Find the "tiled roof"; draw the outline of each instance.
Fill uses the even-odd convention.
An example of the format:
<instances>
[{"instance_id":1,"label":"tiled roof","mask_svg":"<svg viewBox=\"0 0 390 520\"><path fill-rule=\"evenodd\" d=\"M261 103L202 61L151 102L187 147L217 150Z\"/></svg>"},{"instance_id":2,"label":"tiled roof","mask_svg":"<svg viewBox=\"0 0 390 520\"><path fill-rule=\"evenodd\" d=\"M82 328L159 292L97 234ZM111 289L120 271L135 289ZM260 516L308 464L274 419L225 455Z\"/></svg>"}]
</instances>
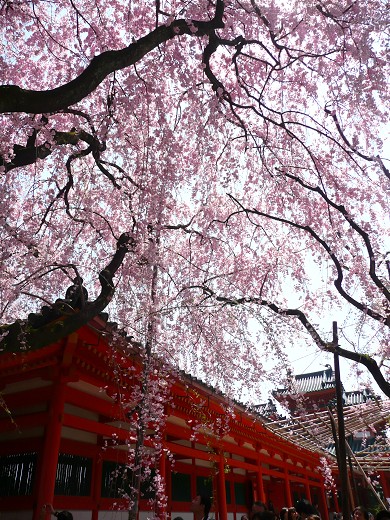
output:
<instances>
[{"instance_id":1,"label":"tiled roof","mask_svg":"<svg viewBox=\"0 0 390 520\"><path fill-rule=\"evenodd\" d=\"M276 390L275 394L283 395L290 394L303 394L320 391L326 389L335 388L335 380L334 373L331 367L328 364L325 370L304 374L296 375L291 381L291 383L288 388L281 388Z\"/></svg>"},{"instance_id":2,"label":"tiled roof","mask_svg":"<svg viewBox=\"0 0 390 520\"><path fill-rule=\"evenodd\" d=\"M376 398L370 391L370 390L366 388L362 391L358 391L344 392L343 397L345 406L346 405L352 405L361 404L366 402L369 400L375 400Z\"/></svg>"},{"instance_id":3,"label":"tiled roof","mask_svg":"<svg viewBox=\"0 0 390 520\"><path fill-rule=\"evenodd\" d=\"M273 394L276 396L300 394L309 394L315 392L323 391L329 389L335 390L335 374L331 367L328 364L325 370L304 374L297 375L293 378L289 387L279 389ZM377 398L367 388L362 391L343 391L343 397L344 405L355 405L364 403Z\"/></svg>"},{"instance_id":4,"label":"tiled roof","mask_svg":"<svg viewBox=\"0 0 390 520\"><path fill-rule=\"evenodd\" d=\"M301 393L315 392L330 388L335 388L335 381L334 374L333 370L330 368L325 370L317 372L306 374L297 375L295 378L295 386L298 392Z\"/></svg>"},{"instance_id":5,"label":"tiled roof","mask_svg":"<svg viewBox=\"0 0 390 520\"><path fill-rule=\"evenodd\" d=\"M267 403L258 404L251 407L251 411L257 415L261 416L264 419L272 420L273 421L278 420L282 420L286 417L281 416L278 412L275 404L272 399L268 399Z\"/></svg>"}]
</instances>

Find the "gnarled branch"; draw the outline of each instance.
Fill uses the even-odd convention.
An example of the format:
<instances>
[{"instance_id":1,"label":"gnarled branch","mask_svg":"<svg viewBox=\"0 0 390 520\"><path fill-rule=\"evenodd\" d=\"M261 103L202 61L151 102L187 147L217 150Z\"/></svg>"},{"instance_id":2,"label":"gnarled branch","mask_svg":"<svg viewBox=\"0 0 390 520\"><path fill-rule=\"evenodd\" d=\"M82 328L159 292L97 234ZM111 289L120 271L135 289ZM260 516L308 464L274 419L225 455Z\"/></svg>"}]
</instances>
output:
<instances>
[{"instance_id":1,"label":"gnarled branch","mask_svg":"<svg viewBox=\"0 0 390 520\"><path fill-rule=\"evenodd\" d=\"M239 211L247 215L257 215L289 226L307 233L324 249L331 259L336 269L337 275L334 281L334 285L341 296L355 308L379 322L384 324L389 327L390 325L390 314L383 315L367 305L357 300L346 291L343 285L344 277L342 266L338 258L328 243L309 225L302 225L287 219L266 213L256 209L251 209L243 207L241 203L233 196L229 195L230 197L240 209ZM382 283L378 285L384 295L388 298L390 293ZM344 207L343 211L339 210L352 226L352 220L348 215ZM370 273L375 275L375 271L370 264ZM368 240L368 237L361 235L364 239ZM337 204L333 206L337 209ZM366 247L367 242L365 241ZM378 281L380 280L376 277Z\"/></svg>"},{"instance_id":2,"label":"gnarled branch","mask_svg":"<svg viewBox=\"0 0 390 520\"><path fill-rule=\"evenodd\" d=\"M0 155L0 166L4 166L6 172L16 168L36 163L38 159L42 160L48 157L53 152L53 148L50 143L46 142L40 145L35 145L35 138L33 141L30 137L25 146L15 144L13 148L14 155L11 161L7 161L2 157ZM71 130L67 132L54 131L53 140L55 144L60 146L65 145L72 145L74 146L80 143L80 141L87 143L92 150L95 149L103 151L105 147L105 143L100 143L94 136L83 130L77 131Z\"/></svg>"},{"instance_id":3,"label":"gnarled branch","mask_svg":"<svg viewBox=\"0 0 390 520\"><path fill-rule=\"evenodd\" d=\"M0 328L0 347L2 351L13 352L18 352L25 350L37 349L53 343L71 334L86 324L105 309L112 299L115 289L113 280L116 273L122 264L127 253L133 250L136 244L134 238L128 233L123 233L117 241L117 249L108 265L99 273L99 280L101 287L100 293L94 301L87 301L79 308L70 308L67 305L67 312L59 315L53 320L43 326L34 328L28 320L19 320L12 324L4 326Z\"/></svg>"},{"instance_id":4,"label":"gnarled branch","mask_svg":"<svg viewBox=\"0 0 390 520\"><path fill-rule=\"evenodd\" d=\"M322 351L333 353L337 351L340 356L360 364L364 365L373 377L382 391L390 398L390 383L384 377L377 362L370 356L345 349L324 340L316 328L310 321L304 312L298 309L288 308L283 308L270 301L261 298L253 297L243 297L235 298L216 294L209 286L202 285L200 286L191 286L187 289L199 289L207 298L211 298L225 306L249 305L252 304L266 307L279 316L295 317L299 321Z\"/></svg>"},{"instance_id":5,"label":"gnarled branch","mask_svg":"<svg viewBox=\"0 0 390 520\"><path fill-rule=\"evenodd\" d=\"M216 28L223 28L224 24L222 20L224 5L223 0L217 0L214 18L208 21L200 21L194 20L190 22L182 19L174 21L170 26L164 25L160 26L124 49L107 51L93 58L85 70L73 80L52 90L36 91L23 89L15 85L0 85L0 113L13 112L23 112L36 114L57 112L74 105L92 93L107 76L113 72L126 68L137 63L146 55L160 45L180 35L186 34L198 37L213 34Z\"/></svg>"}]
</instances>

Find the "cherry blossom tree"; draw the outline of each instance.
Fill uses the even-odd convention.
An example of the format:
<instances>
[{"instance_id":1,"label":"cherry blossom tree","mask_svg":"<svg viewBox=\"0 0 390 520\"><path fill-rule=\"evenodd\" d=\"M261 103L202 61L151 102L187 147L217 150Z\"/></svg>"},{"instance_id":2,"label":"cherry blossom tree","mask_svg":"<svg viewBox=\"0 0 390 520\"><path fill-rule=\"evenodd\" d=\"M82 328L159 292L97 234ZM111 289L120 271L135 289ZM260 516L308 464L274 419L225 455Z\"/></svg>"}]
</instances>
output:
<instances>
[{"instance_id":1,"label":"cherry blossom tree","mask_svg":"<svg viewBox=\"0 0 390 520\"><path fill-rule=\"evenodd\" d=\"M389 397L389 312L387 220L389 174L383 149L388 121L388 6L386 0L294 1L271 0L110 3L90 1L1 1L2 43L0 102L1 227L0 316L5 325L20 320L1 329L4 349L36 348L72 332L105 309L133 337L160 355L232 393L256 383L263 372L263 356L275 355L284 366L288 349L314 341L320 350L333 351L366 368ZM42 307L66 315L60 326L49 321L38 327L31 314ZM342 345L334 345L329 338L333 308L340 308ZM80 295L77 307L63 293L72 280ZM82 279L89 295L83 298Z\"/></svg>"},{"instance_id":2,"label":"cherry blossom tree","mask_svg":"<svg viewBox=\"0 0 390 520\"><path fill-rule=\"evenodd\" d=\"M288 351L315 343L320 351L335 352L367 370L389 398L389 263L386 237L389 177L383 143L388 127L388 3L384 0L267 0L102 2L98 0L1 0L0 5L1 26L0 245L0 293L1 349L13 351L40 347L70 334L107 308L111 318L144 349L145 369L138 396L143 409L154 390L147 386L156 355L236 396L247 390L256 402L258 381L265 376L264 359L274 356L278 362L274 380L280 381L288 364ZM138 468L147 416L139 424L133 460ZM329 335L335 311L340 319L340 345L335 345ZM136 518L138 480L134 488L130 518Z\"/></svg>"}]
</instances>

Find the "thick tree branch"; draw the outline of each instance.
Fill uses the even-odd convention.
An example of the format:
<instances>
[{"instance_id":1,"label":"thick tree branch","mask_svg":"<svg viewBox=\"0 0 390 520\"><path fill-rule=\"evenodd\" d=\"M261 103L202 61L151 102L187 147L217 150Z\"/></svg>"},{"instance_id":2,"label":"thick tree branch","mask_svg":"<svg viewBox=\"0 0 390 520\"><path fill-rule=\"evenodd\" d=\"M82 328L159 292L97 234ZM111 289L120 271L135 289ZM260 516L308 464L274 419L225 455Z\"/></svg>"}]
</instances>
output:
<instances>
[{"instance_id":1,"label":"thick tree branch","mask_svg":"<svg viewBox=\"0 0 390 520\"><path fill-rule=\"evenodd\" d=\"M390 315L388 314L384 316L373 309L357 300L347 293L343 286L344 276L342 266L338 258L328 243L319 236L310 226L298 224L285 218L279 217L255 209L244 208L238 200L231 195L229 195L236 205L240 207L240 211L246 215L257 215L276 221L307 233L324 249L331 259L335 267L337 274L337 276L334 281L334 285L341 296L349 303L362 312L379 322L383 323L387 326L390 326Z\"/></svg>"},{"instance_id":2,"label":"thick tree branch","mask_svg":"<svg viewBox=\"0 0 390 520\"><path fill-rule=\"evenodd\" d=\"M221 303L226 306L248 305L253 304L266 307L279 316L296 317L321 350L333 353L337 350L340 356L365 366L371 374L383 392L390 398L390 383L384 377L376 361L370 356L347 350L324 340L311 322L310 322L305 313L298 309L284 308L280 307L274 303L261 298L253 297L246 297L234 298L218 295L208 286L203 285L201 286L191 286L187 289L200 289L207 298L211 298L217 302Z\"/></svg>"},{"instance_id":3,"label":"thick tree branch","mask_svg":"<svg viewBox=\"0 0 390 520\"><path fill-rule=\"evenodd\" d=\"M18 167L26 166L34 163L39 159L44 159L50 155L53 151L53 148L51 144L47 142L37 146L34 139L29 138L29 139L25 146L15 144L13 148L14 156L11 161L7 162L0 155L0 166L4 166L6 172ZM54 132L53 140L56 145L71 145L75 146L81 142L87 143L91 148L91 150L96 150L103 151L105 148L105 144L98 141L98 139L83 130L77 131L71 130L68 132Z\"/></svg>"},{"instance_id":4,"label":"thick tree branch","mask_svg":"<svg viewBox=\"0 0 390 520\"><path fill-rule=\"evenodd\" d=\"M382 160L379 156L374 156L376 157L366 155L362 153L354 146L350 142L347 138L340 124L335 112L325 107L325 113L330 116L331 116L334 122L338 132L341 138L344 142L355 154L369 162L375 162L380 165L381 170L385 173L386 177L390 180L390 171L387 169Z\"/></svg>"},{"instance_id":5,"label":"thick tree branch","mask_svg":"<svg viewBox=\"0 0 390 520\"><path fill-rule=\"evenodd\" d=\"M376 272L376 265L374 253L368 233L363 230L352 218L343 205L339 205L332 201L320 187L313 187L308 184L298 177L283 171L283 175L293 180L308 190L319 194L328 205L332 207L342 215L349 224L361 237L365 246L369 263L369 274L374 283L381 291L390 303L390 292L382 281L378 276Z\"/></svg>"},{"instance_id":6,"label":"thick tree branch","mask_svg":"<svg viewBox=\"0 0 390 520\"><path fill-rule=\"evenodd\" d=\"M104 310L111 301L115 291L114 276L122 264L127 253L134 250L135 244L134 238L128 233L123 233L117 241L117 249L108 265L99 273L99 280L101 287L100 295L93 301L85 301L80 307L72 308L65 300L60 312L54 312L54 319L43 326L35 327L27 320L20 320L10 325L0 327L0 337L2 336L0 347L3 352L19 352L25 350L37 349L58 341L67 336L86 324Z\"/></svg>"},{"instance_id":7,"label":"thick tree branch","mask_svg":"<svg viewBox=\"0 0 390 520\"><path fill-rule=\"evenodd\" d=\"M214 18L208 21L196 21L188 22L182 19L174 21L170 26L164 25L160 26L124 49L107 51L93 58L87 68L78 76L70 82L51 90L41 91L26 90L14 85L0 85L0 113L13 112L23 112L36 114L57 112L74 105L92 93L107 76L113 72L126 68L138 62L146 55L160 45L179 35L185 34L199 37L213 34L215 29L224 27L222 19L224 7L224 0L217 0Z\"/></svg>"},{"instance_id":8,"label":"thick tree branch","mask_svg":"<svg viewBox=\"0 0 390 520\"><path fill-rule=\"evenodd\" d=\"M390 382L385 379L377 363L371 356L344 349L338 346L334 347L332 346L326 349L330 352L334 352L336 350L340 356L365 366L386 396L390 398Z\"/></svg>"}]
</instances>

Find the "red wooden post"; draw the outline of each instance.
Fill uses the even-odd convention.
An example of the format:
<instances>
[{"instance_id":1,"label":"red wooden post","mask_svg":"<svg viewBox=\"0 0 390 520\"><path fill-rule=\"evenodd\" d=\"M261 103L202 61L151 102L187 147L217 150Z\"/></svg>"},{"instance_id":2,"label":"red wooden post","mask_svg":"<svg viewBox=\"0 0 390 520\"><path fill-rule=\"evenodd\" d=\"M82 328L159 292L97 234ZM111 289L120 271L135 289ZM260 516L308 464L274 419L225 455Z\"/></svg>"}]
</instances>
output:
<instances>
[{"instance_id":1,"label":"red wooden post","mask_svg":"<svg viewBox=\"0 0 390 520\"><path fill-rule=\"evenodd\" d=\"M256 474L256 491L254 494L254 501L260 501L265 503L266 501L263 478L262 468L261 464L262 464L260 451L262 448L261 442L256 445L256 449L258 450L257 457L257 464L258 468Z\"/></svg>"},{"instance_id":2,"label":"red wooden post","mask_svg":"<svg viewBox=\"0 0 390 520\"><path fill-rule=\"evenodd\" d=\"M335 508L337 513L341 512L340 511L340 508L338 500L338 495L336 487L332 488L332 493L334 501Z\"/></svg>"},{"instance_id":3,"label":"red wooden post","mask_svg":"<svg viewBox=\"0 0 390 520\"><path fill-rule=\"evenodd\" d=\"M225 475L225 463L224 465L225 460L223 451L221 451L219 455L219 465L218 463L219 470L217 476L218 501L217 507L218 507L219 520L227 520L227 509L226 498Z\"/></svg>"},{"instance_id":4,"label":"red wooden post","mask_svg":"<svg viewBox=\"0 0 390 520\"><path fill-rule=\"evenodd\" d=\"M99 440L96 446L96 450L94 458L93 467L92 492L92 496L93 504L91 520L98 520L99 511L100 505L101 493L102 479L103 463L101 455L101 449L100 442L102 442L99 436Z\"/></svg>"},{"instance_id":5,"label":"red wooden post","mask_svg":"<svg viewBox=\"0 0 390 520\"><path fill-rule=\"evenodd\" d=\"M171 518L172 508L172 490L171 469L171 463L167 457L166 458L166 475L167 475L165 483L166 483L167 505L167 518Z\"/></svg>"},{"instance_id":6,"label":"red wooden post","mask_svg":"<svg viewBox=\"0 0 390 520\"><path fill-rule=\"evenodd\" d=\"M290 482L287 465L286 464L284 468L285 478L285 495L286 503L288 507L293 507L291 490Z\"/></svg>"},{"instance_id":7,"label":"red wooden post","mask_svg":"<svg viewBox=\"0 0 390 520\"><path fill-rule=\"evenodd\" d=\"M36 508L33 515L33 520L39 520L43 506L48 503L53 504L58 457L60 448L62 424L64 407L65 383L64 378L60 377L53 385L52 398L49 413L48 422L45 431L45 436L43 448L38 464L37 481L38 484ZM50 519L50 513L47 512L46 519Z\"/></svg>"},{"instance_id":8,"label":"red wooden post","mask_svg":"<svg viewBox=\"0 0 390 520\"><path fill-rule=\"evenodd\" d=\"M311 498L311 494L309 482L306 476L305 487L306 497L309 502L311 503L312 499Z\"/></svg>"},{"instance_id":9,"label":"red wooden post","mask_svg":"<svg viewBox=\"0 0 390 520\"><path fill-rule=\"evenodd\" d=\"M382 471L380 474L380 481L384 495L385 499L390 498L390 487L387 481L386 474L386 472Z\"/></svg>"},{"instance_id":10,"label":"red wooden post","mask_svg":"<svg viewBox=\"0 0 390 520\"><path fill-rule=\"evenodd\" d=\"M166 496L166 451L162 450L159 462L159 471L162 481L164 482L165 494ZM159 504L157 506L157 515L160 520L166 520L167 516L167 507L166 505L162 506L163 505Z\"/></svg>"},{"instance_id":11,"label":"red wooden post","mask_svg":"<svg viewBox=\"0 0 390 520\"><path fill-rule=\"evenodd\" d=\"M320 489L323 506L322 518L327 518L329 517L328 512L328 504L325 492L324 484L322 481Z\"/></svg>"}]
</instances>

